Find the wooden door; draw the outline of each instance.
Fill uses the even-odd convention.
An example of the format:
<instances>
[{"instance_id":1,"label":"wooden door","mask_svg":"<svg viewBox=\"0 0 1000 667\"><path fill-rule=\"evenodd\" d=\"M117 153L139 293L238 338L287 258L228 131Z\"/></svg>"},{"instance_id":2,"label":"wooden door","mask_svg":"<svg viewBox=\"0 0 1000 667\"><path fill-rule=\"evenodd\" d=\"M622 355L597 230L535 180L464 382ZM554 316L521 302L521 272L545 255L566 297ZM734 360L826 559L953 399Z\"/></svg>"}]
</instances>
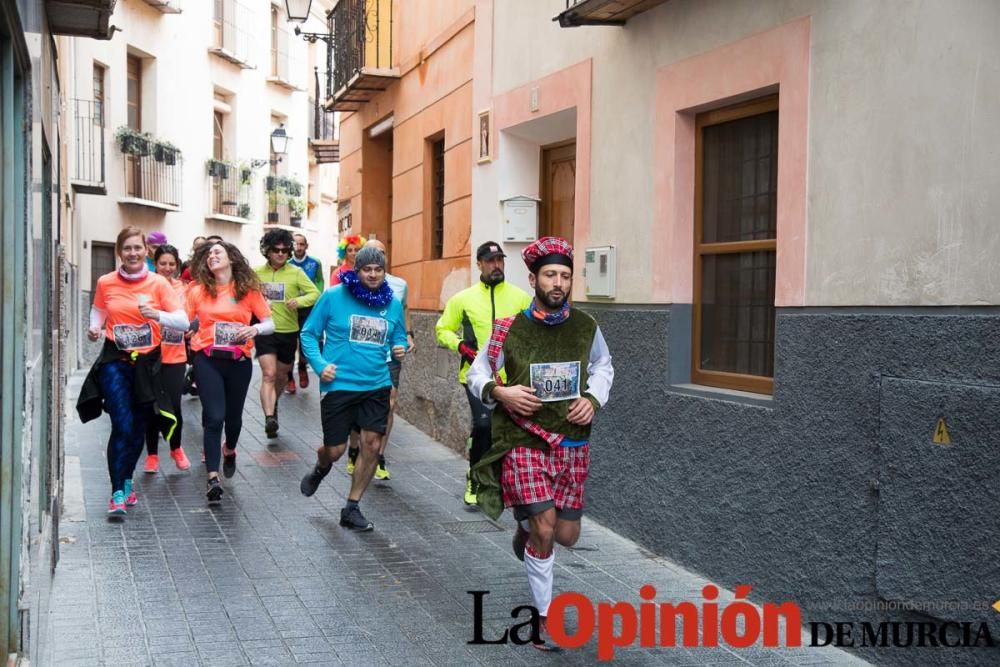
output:
<instances>
[{"instance_id":1,"label":"wooden door","mask_svg":"<svg viewBox=\"0 0 1000 667\"><path fill-rule=\"evenodd\" d=\"M576 146L575 141L542 149L542 184L541 191L542 205L539 236L558 236L566 239L572 243L574 232Z\"/></svg>"}]
</instances>

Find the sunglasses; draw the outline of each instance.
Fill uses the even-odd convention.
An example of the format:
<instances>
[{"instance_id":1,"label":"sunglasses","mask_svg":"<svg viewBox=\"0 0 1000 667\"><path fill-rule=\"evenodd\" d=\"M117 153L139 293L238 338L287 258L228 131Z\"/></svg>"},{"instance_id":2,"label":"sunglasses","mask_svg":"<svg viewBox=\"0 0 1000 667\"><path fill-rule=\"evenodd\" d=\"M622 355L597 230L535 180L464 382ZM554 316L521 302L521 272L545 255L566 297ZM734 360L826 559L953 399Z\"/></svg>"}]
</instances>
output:
<instances>
[{"instance_id":1,"label":"sunglasses","mask_svg":"<svg viewBox=\"0 0 1000 667\"><path fill-rule=\"evenodd\" d=\"M269 251L273 253L284 254L288 254L290 251L290 249L286 247L271 247Z\"/></svg>"}]
</instances>

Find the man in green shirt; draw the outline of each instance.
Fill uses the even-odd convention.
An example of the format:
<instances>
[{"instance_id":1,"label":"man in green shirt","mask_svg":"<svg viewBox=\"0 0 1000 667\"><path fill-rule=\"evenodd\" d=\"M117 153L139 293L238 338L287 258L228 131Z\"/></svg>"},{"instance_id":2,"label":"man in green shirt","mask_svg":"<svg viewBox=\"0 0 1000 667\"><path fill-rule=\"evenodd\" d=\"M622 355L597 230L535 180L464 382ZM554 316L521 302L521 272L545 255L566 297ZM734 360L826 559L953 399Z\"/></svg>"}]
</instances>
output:
<instances>
[{"instance_id":1,"label":"man in green shirt","mask_svg":"<svg viewBox=\"0 0 1000 667\"><path fill-rule=\"evenodd\" d=\"M256 354L262 373L260 400L265 418L265 433L268 438L275 438L279 429L276 411L277 398L293 364L298 344L299 324L297 314L297 309L311 307L319 297L320 293L316 286L301 269L288 262L294 243L291 233L282 229L271 229L262 237L260 248L268 262L255 270L261 282L261 291L270 304L276 333L266 336L258 336L255 343Z\"/></svg>"}]
</instances>

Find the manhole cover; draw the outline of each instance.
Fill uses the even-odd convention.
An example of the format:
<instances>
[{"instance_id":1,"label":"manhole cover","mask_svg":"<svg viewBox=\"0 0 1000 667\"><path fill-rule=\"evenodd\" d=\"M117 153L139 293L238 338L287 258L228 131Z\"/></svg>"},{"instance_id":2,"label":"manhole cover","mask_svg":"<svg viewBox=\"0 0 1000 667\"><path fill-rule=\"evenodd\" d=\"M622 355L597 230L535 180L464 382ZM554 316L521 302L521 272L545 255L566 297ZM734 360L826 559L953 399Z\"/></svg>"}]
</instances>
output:
<instances>
[{"instance_id":1,"label":"manhole cover","mask_svg":"<svg viewBox=\"0 0 1000 667\"><path fill-rule=\"evenodd\" d=\"M461 521L442 524L443 528L448 532L454 534L472 534L494 532L501 532L505 529L491 521L484 520L482 521Z\"/></svg>"}]
</instances>

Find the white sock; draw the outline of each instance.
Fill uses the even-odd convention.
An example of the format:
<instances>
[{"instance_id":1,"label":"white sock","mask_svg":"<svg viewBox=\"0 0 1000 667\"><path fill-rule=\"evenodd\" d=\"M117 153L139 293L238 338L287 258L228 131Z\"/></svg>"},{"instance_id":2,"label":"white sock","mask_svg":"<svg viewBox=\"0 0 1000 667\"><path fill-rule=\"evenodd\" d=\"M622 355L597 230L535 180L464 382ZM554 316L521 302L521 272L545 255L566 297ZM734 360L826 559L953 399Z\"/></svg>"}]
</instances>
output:
<instances>
[{"instance_id":1,"label":"white sock","mask_svg":"<svg viewBox=\"0 0 1000 667\"><path fill-rule=\"evenodd\" d=\"M547 616L548 609L552 598L553 582L554 552L550 553L547 558L539 558L533 555L530 544L525 552L524 563L534 604L541 616Z\"/></svg>"}]
</instances>

